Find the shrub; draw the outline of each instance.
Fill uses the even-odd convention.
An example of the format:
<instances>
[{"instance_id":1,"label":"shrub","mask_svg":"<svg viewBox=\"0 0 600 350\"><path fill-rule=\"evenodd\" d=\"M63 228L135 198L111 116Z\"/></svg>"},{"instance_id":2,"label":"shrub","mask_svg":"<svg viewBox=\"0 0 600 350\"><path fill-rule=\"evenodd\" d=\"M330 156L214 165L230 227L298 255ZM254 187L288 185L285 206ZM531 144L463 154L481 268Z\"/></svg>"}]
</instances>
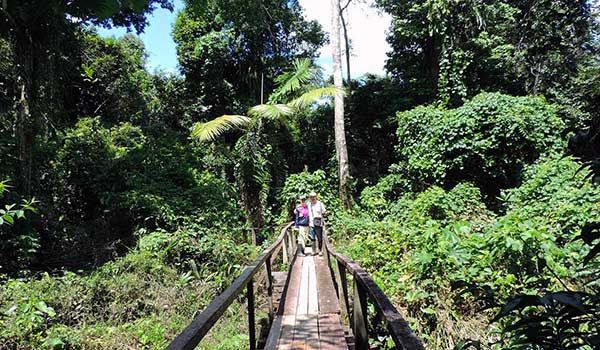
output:
<instances>
[{"instance_id":1,"label":"shrub","mask_svg":"<svg viewBox=\"0 0 600 350\"><path fill-rule=\"evenodd\" d=\"M30 216L37 211L35 207L37 203L35 199L27 200L23 200L20 204L7 202L7 198L8 190L11 186L5 181L0 181L0 272L5 271L12 271L25 268L30 264L39 247L39 233L30 227L29 222Z\"/></svg>"},{"instance_id":2,"label":"shrub","mask_svg":"<svg viewBox=\"0 0 600 350\"><path fill-rule=\"evenodd\" d=\"M436 186L433 186L422 192L417 194L408 193L391 205L389 219L399 222L403 222L415 226L431 220L439 221L445 224L455 221L466 219L474 220L479 219L486 219L492 214L486 210L482 202L482 198L479 189L471 184L465 183L456 185L452 190L448 191Z\"/></svg>"},{"instance_id":3,"label":"shrub","mask_svg":"<svg viewBox=\"0 0 600 350\"><path fill-rule=\"evenodd\" d=\"M100 264L117 255L124 254L127 247L135 244L134 231L143 228L151 231L160 228L171 231L194 222L207 226L219 227L240 222L241 216L238 210L234 185L205 168L203 160L197 157L197 151L189 145L184 144L175 132L159 129L142 129L125 122L107 129L98 119L85 118L80 120L74 128L66 130L50 168L50 177L46 180L49 194L41 211L46 215L44 250L45 267L63 266L80 267L82 259L90 265Z\"/></svg>"},{"instance_id":4,"label":"shrub","mask_svg":"<svg viewBox=\"0 0 600 350\"><path fill-rule=\"evenodd\" d=\"M541 97L513 97L497 93L481 93L457 109L448 109L432 106L419 107L398 114L398 132L399 144L397 148L401 161L394 168L396 172L406 173L415 188L421 189L433 184L451 187L460 182L468 181L478 186L489 199L499 194L500 190L518 185L522 168L538 159L540 155L559 150L564 146L561 133L567 126L558 116L556 106L549 104Z\"/></svg>"},{"instance_id":5,"label":"shrub","mask_svg":"<svg viewBox=\"0 0 600 350\"><path fill-rule=\"evenodd\" d=\"M560 158L556 155L555 157L540 159L537 163L526 168L523 175L524 181L520 187L505 191L503 195L507 210L522 210L527 212L529 216L544 217L550 224L555 235L570 239L576 234L584 223L591 218L596 218L600 212L600 191L592 184L585 180L586 171L580 171L580 165L571 157Z\"/></svg>"},{"instance_id":6,"label":"shrub","mask_svg":"<svg viewBox=\"0 0 600 350\"><path fill-rule=\"evenodd\" d=\"M390 174L380 179L375 185L366 187L362 191L360 197L360 203L364 209L371 213L375 214L379 217L382 217L389 213L389 207L392 201L399 198L401 195L409 190L409 181L399 174Z\"/></svg>"},{"instance_id":7,"label":"shrub","mask_svg":"<svg viewBox=\"0 0 600 350\"><path fill-rule=\"evenodd\" d=\"M506 214L498 219L479 239L480 254L473 267L479 266L481 281L489 281L491 276L484 276L488 271L484 266L494 263L494 275L515 276L515 281L506 287L513 292L517 290L524 293L533 292L540 288L549 288L558 278L573 279L577 276L575 272L587 250L579 241L573 241L589 218L594 218L600 216L600 190L584 179L586 173L578 171L579 165L570 158L551 157L544 159L526 169L523 183L520 187L506 191L502 197L508 210ZM551 276L543 275L551 272Z\"/></svg>"},{"instance_id":8,"label":"shrub","mask_svg":"<svg viewBox=\"0 0 600 350\"><path fill-rule=\"evenodd\" d=\"M197 311L205 307L212 297L228 286L237 275L239 269L257 254L257 248L240 242L226 229L209 229L192 225L174 232L158 231L145 234L140 238L138 245L125 256L105 264L89 274L76 274L68 271L61 276L42 275L37 278L10 280L0 286L0 344L13 348L36 348L101 349L120 349L125 341L131 348L163 349L168 339L181 331Z\"/></svg>"},{"instance_id":9,"label":"shrub","mask_svg":"<svg viewBox=\"0 0 600 350\"><path fill-rule=\"evenodd\" d=\"M448 348L447 339L451 339L450 344L458 340L458 333L453 331L461 327L470 327L461 337L479 338L484 342L493 339L493 335L481 329L494 316L489 312L476 312L478 306L483 306L484 300L476 300L454 288L459 285L478 285L482 291L493 292L494 300L505 299L514 294L537 294L564 289L562 282L569 286L591 285L596 282L596 274L590 272L590 268L582 269L581 262L591 249L576 239L587 219L600 216L600 190L585 180L585 173L573 159L549 156L525 167L520 187L503 191L500 200L505 213L500 215L490 213L483 204L477 187L466 183L459 184L449 191L433 185L421 193L406 193L396 200L390 202L389 215L377 222L372 214L352 215L345 212L343 219L335 222L334 232L338 238L346 238L349 243L341 249L360 262L406 314L412 324L431 348Z\"/></svg>"}]
</instances>

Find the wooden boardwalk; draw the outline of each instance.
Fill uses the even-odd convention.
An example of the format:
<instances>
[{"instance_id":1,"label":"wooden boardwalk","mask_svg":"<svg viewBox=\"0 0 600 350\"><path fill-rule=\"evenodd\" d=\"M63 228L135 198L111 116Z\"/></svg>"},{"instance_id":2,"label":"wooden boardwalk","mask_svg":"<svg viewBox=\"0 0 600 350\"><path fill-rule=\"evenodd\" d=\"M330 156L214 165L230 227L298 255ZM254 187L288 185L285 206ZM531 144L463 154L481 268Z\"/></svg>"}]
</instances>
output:
<instances>
[{"instance_id":1,"label":"wooden boardwalk","mask_svg":"<svg viewBox=\"0 0 600 350\"><path fill-rule=\"evenodd\" d=\"M194 350L232 303L245 293L247 307L249 350L277 349L290 350L312 349L317 350L371 350L370 338L376 336L369 327L371 317L383 323L397 350L425 350L421 342L381 289L357 263L336 251L327 238L327 230L324 231L323 256L293 254L297 249L295 232L291 229L293 222L282 226L280 234L272 245L247 266L226 290L212 300L168 346L166 350ZM257 328L255 295L258 291L267 294L268 318L261 319ZM370 306L374 308L375 314L369 315ZM282 271L273 270L284 265ZM281 252L281 265L277 260ZM259 337L256 329L260 328Z\"/></svg>"},{"instance_id":2,"label":"wooden boardwalk","mask_svg":"<svg viewBox=\"0 0 600 350\"><path fill-rule=\"evenodd\" d=\"M349 349L340 318L340 309L330 270L324 257L308 255L298 255L293 262L287 282L281 298L275 319L264 349L299 350L328 350Z\"/></svg>"}]
</instances>

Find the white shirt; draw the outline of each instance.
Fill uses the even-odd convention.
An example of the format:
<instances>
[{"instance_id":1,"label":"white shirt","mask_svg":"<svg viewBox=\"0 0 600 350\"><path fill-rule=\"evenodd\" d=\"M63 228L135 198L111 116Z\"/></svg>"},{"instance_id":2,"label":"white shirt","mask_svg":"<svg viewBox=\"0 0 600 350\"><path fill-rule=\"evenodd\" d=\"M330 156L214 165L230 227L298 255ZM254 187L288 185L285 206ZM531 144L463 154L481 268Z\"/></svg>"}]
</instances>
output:
<instances>
[{"instance_id":1,"label":"white shirt","mask_svg":"<svg viewBox=\"0 0 600 350\"><path fill-rule=\"evenodd\" d=\"M326 213L326 209L323 203L317 200L316 203L309 202L308 206L309 216L309 226L313 227L314 225L313 219L316 218L322 218L325 213Z\"/></svg>"}]
</instances>

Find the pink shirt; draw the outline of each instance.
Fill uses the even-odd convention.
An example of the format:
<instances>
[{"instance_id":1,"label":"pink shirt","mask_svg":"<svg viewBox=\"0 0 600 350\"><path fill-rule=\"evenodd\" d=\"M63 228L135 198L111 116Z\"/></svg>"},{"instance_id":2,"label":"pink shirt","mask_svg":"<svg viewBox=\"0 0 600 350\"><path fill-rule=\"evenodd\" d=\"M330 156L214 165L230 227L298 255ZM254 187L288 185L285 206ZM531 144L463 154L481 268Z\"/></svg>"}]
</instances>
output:
<instances>
[{"instance_id":1,"label":"pink shirt","mask_svg":"<svg viewBox=\"0 0 600 350\"><path fill-rule=\"evenodd\" d=\"M308 206L303 206L301 205L296 208L299 217L309 217Z\"/></svg>"}]
</instances>

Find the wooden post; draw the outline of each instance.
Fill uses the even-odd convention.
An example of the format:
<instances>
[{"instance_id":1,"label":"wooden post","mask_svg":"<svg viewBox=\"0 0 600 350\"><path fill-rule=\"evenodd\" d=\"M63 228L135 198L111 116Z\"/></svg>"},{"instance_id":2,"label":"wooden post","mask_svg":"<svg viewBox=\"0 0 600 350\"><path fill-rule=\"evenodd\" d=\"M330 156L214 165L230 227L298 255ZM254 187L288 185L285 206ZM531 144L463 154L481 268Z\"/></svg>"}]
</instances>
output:
<instances>
[{"instance_id":1,"label":"wooden post","mask_svg":"<svg viewBox=\"0 0 600 350\"><path fill-rule=\"evenodd\" d=\"M247 303L248 315L249 337L249 350L256 350L256 336L255 317L254 294L253 278L247 283Z\"/></svg>"},{"instance_id":2,"label":"wooden post","mask_svg":"<svg viewBox=\"0 0 600 350\"><path fill-rule=\"evenodd\" d=\"M354 291L353 306L353 331L355 339L356 349L359 350L369 350L368 326L367 309L367 299L365 291L360 286L355 276L353 286Z\"/></svg>"},{"instance_id":3,"label":"wooden post","mask_svg":"<svg viewBox=\"0 0 600 350\"><path fill-rule=\"evenodd\" d=\"M272 271L271 262L270 258L265 261L265 266L267 277L266 281L267 285L268 304L269 308L269 323L271 323L273 319L274 314L273 301L273 282Z\"/></svg>"},{"instance_id":4,"label":"wooden post","mask_svg":"<svg viewBox=\"0 0 600 350\"><path fill-rule=\"evenodd\" d=\"M344 265L339 261L336 260L336 263L334 269L334 273L338 287L338 298L340 303L341 315L343 320L347 320L350 327L353 325L353 321L350 316L347 279Z\"/></svg>"},{"instance_id":5,"label":"wooden post","mask_svg":"<svg viewBox=\"0 0 600 350\"><path fill-rule=\"evenodd\" d=\"M292 231L292 254L296 255L296 251L298 250L298 235L297 231Z\"/></svg>"},{"instance_id":6,"label":"wooden post","mask_svg":"<svg viewBox=\"0 0 600 350\"><path fill-rule=\"evenodd\" d=\"M288 236L290 235L289 230L285 235L282 242L283 246L282 253L282 260L284 264L287 264L288 262Z\"/></svg>"},{"instance_id":7,"label":"wooden post","mask_svg":"<svg viewBox=\"0 0 600 350\"><path fill-rule=\"evenodd\" d=\"M325 230L324 230L323 234L322 243L322 248L321 250L323 253L327 263L327 266L330 267L330 255L329 251L327 247L328 242Z\"/></svg>"},{"instance_id":8,"label":"wooden post","mask_svg":"<svg viewBox=\"0 0 600 350\"><path fill-rule=\"evenodd\" d=\"M293 244L297 242L294 239L294 229L293 231L290 227L288 238L290 240L290 244L288 246L289 250L290 249L288 253L290 257L296 255L296 246L297 245Z\"/></svg>"}]
</instances>

